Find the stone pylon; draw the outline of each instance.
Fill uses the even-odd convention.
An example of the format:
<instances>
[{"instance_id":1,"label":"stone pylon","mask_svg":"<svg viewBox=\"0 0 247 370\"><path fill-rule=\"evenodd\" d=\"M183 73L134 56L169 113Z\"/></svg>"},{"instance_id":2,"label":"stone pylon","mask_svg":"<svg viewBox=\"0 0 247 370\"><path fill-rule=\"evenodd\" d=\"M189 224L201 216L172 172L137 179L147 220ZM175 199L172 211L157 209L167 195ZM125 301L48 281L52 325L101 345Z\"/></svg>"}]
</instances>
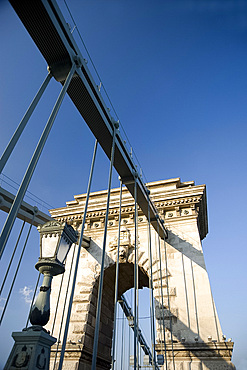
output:
<instances>
[{"instance_id":1,"label":"stone pylon","mask_svg":"<svg viewBox=\"0 0 247 370\"><path fill-rule=\"evenodd\" d=\"M168 231L168 238L159 242L155 230L151 230L152 260L156 324L156 349L158 354L164 354L165 358L164 368L181 370L218 369L234 369L231 360L233 343L225 341L212 295L208 276L205 264L201 242L208 232L206 192L205 185L195 186L194 182L182 182L177 178L146 184L159 214L165 221L165 226ZM91 369L91 364L97 300L98 282L101 260L107 191L91 192L87 216L87 220L84 235L90 238L88 243L84 243L81 254L64 363L64 369ZM107 245L104 275L104 284L98 352L98 369L109 369L111 365L111 355L116 255L119 215L119 189L112 189L108 224ZM119 296L134 286L134 200L125 188L122 200L121 236ZM59 331L63 332L62 320L64 303L69 294L70 286L70 265L73 273L73 247L67 259L65 276L54 278L51 305L53 309L49 326L53 336L58 337ZM148 222L142 211L138 208L138 232L139 288L148 287L151 270L147 236ZM62 208L51 210L51 216L60 221L67 221L80 231L86 196L86 194L76 196ZM60 282L63 277L63 284L54 327L53 322ZM55 360L55 347L51 354L51 362ZM159 250L160 245L161 261L161 269Z\"/></svg>"}]
</instances>

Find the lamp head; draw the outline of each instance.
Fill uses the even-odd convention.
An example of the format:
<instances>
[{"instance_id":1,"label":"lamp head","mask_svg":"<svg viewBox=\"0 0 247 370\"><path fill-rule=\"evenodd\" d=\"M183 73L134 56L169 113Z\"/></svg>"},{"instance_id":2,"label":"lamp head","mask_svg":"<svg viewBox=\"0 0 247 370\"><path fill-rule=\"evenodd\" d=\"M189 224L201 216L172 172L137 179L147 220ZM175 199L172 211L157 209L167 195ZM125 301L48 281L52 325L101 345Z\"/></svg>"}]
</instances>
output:
<instances>
[{"instance_id":1,"label":"lamp head","mask_svg":"<svg viewBox=\"0 0 247 370\"><path fill-rule=\"evenodd\" d=\"M39 260L35 266L41 273L48 271L54 276L60 274L64 272L64 262L66 258L70 248L72 244L76 242L78 238L78 232L74 230L72 226L69 225L65 222L59 222L55 220L46 223L41 226L38 226L38 230L40 234L40 256Z\"/></svg>"}]
</instances>

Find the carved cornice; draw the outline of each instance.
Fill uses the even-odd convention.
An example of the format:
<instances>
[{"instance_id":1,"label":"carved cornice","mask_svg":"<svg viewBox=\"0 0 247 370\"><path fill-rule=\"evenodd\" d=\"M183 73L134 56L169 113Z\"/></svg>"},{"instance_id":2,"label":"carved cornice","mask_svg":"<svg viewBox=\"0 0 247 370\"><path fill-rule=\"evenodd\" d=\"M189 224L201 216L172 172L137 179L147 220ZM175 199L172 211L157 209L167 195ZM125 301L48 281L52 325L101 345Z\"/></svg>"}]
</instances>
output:
<instances>
[{"instance_id":1,"label":"carved cornice","mask_svg":"<svg viewBox=\"0 0 247 370\"><path fill-rule=\"evenodd\" d=\"M196 342L198 343L173 343L173 347L171 343L166 343L167 358L172 358L174 352L175 360L184 360L188 359L195 358L199 360L206 360L210 361L216 358L220 360L221 359L224 361L230 362L232 355L233 348L234 342L214 342L208 343L200 342L202 343ZM157 343L156 348L157 352L164 351L164 345L161 343Z\"/></svg>"},{"instance_id":2,"label":"carved cornice","mask_svg":"<svg viewBox=\"0 0 247 370\"><path fill-rule=\"evenodd\" d=\"M188 182L182 183L179 178L148 183L146 185L150 192L150 196L155 205L160 216L165 219L166 225L183 220L197 219L199 231L201 239L205 237L208 231L206 195L206 185L195 186L193 182ZM88 211L86 216L88 228L100 229L104 227L107 191L100 191L91 193L89 202ZM74 201L68 202L66 207L55 209L50 211L52 217L60 221L65 221L79 225L82 221L86 194L76 196ZM126 188L123 189L122 207L121 212L123 223L129 224L133 223L134 209L134 202L132 197ZM111 189L111 199L108 222L108 227L117 227L119 214L119 198L120 188ZM139 222L145 222L146 218L138 206L138 212Z\"/></svg>"}]
</instances>

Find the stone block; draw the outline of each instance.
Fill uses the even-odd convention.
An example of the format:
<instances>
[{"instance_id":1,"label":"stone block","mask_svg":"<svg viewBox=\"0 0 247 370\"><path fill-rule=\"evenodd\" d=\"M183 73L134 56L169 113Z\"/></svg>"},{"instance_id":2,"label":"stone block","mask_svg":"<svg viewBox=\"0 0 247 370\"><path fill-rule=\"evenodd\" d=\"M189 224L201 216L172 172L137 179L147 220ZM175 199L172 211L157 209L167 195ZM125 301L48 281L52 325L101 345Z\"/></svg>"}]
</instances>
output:
<instances>
[{"instance_id":1,"label":"stone block","mask_svg":"<svg viewBox=\"0 0 247 370\"><path fill-rule=\"evenodd\" d=\"M84 340L84 344L85 348L87 348L91 350L92 350L94 341L93 337L92 337L87 334L85 334Z\"/></svg>"},{"instance_id":2,"label":"stone block","mask_svg":"<svg viewBox=\"0 0 247 370\"><path fill-rule=\"evenodd\" d=\"M110 338L112 337L112 328L107 325L106 325L103 323L102 322L101 329L101 333L107 337Z\"/></svg>"},{"instance_id":3,"label":"stone block","mask_svg":"<svg viewBox=\"0 0 247 370\"><path fill-rule=\"evenodd\" d=\"M103 331L102 330L99 336L99 343L100 343L105 347L111 348L112 342L111 338L106 335L105 335Z\"/></svg>"},{"instance_id":4,"label":"stone block","mask_svg":"<svg viewBox=\"0 0 247 370\"><path fill-rule=\"evenodd\" d=\"M93 338L94 336L95 328L88 324L85 325L85 331L84 329L85 334L86 334L92 337Z\"/></svg>"},{"instance_id":5,"label":"stone block","mask_svg":"<svg viewBox=\"0 0 247 370\"><path fill-rule=\"evenodd\" d=\"M72 326L72 333L79 334L83 334L84 328L84 324L81 323L81 324L74 323L70 326Z\"/></svg>"},{"instance_id":6,"label":"stone block","mask_svg":"<svg viewBox=\"0 0 247 370\"><path fill-rule=\"evenodd\" d=\"M72 313L71 316L70 321L73 322L79 322L84 323L84 321L85 315L83 315L80 313Z\"/></svg>"}]
</instances>

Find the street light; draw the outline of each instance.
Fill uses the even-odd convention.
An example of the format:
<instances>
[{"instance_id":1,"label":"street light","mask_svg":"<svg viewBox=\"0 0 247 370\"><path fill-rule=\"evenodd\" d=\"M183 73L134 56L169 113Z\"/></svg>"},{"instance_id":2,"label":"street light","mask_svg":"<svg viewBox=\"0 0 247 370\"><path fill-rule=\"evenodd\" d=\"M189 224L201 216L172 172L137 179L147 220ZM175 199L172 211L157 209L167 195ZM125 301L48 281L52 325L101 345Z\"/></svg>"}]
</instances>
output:
<instances>
[{"instance_id":1,"label":"street light","mask_svg":"<svg viewBox=\"0 0 247 370\"><path fill-rule=\"evenodd\" d=\"M72 243L76 242L78 238L78 233L71 226L66 223L61 223L55 220L47 222L43 225L38 227L40 234L40 257L35 266L37 270L44 275L43 283L35 303L31 310L30 317L31 327L23 329L22 332L13 332L12 336L15 342L6 364L3 370L11 370L16 368L20 368L28 370L39 369L49 370L50 348L56 342L56 338L52 337L43 327L49 321L50 311L50 296L52 277L64 273L65 270L64 263Z\"/></svg>"},{"instance_id":2,"label":"street light","mask_svg":"<svg viewBox=\"0 0 247 370\"><path fill-rule=\"evenodd\" d=\"M50 315L50 300L51 284L53 276L61 274L65 272L64 262L72 244L76 242L78 238L78 233L73 228L65 222L61 223L57 221L50 221L41 226L38 226L38 230L40 234L40 257L34 268L44 275L42 287L40 287L40 291L35 303L31 309L30 318L31 325L38 325L43 326L48 323Z\"/></svg>"}]
</instances>

